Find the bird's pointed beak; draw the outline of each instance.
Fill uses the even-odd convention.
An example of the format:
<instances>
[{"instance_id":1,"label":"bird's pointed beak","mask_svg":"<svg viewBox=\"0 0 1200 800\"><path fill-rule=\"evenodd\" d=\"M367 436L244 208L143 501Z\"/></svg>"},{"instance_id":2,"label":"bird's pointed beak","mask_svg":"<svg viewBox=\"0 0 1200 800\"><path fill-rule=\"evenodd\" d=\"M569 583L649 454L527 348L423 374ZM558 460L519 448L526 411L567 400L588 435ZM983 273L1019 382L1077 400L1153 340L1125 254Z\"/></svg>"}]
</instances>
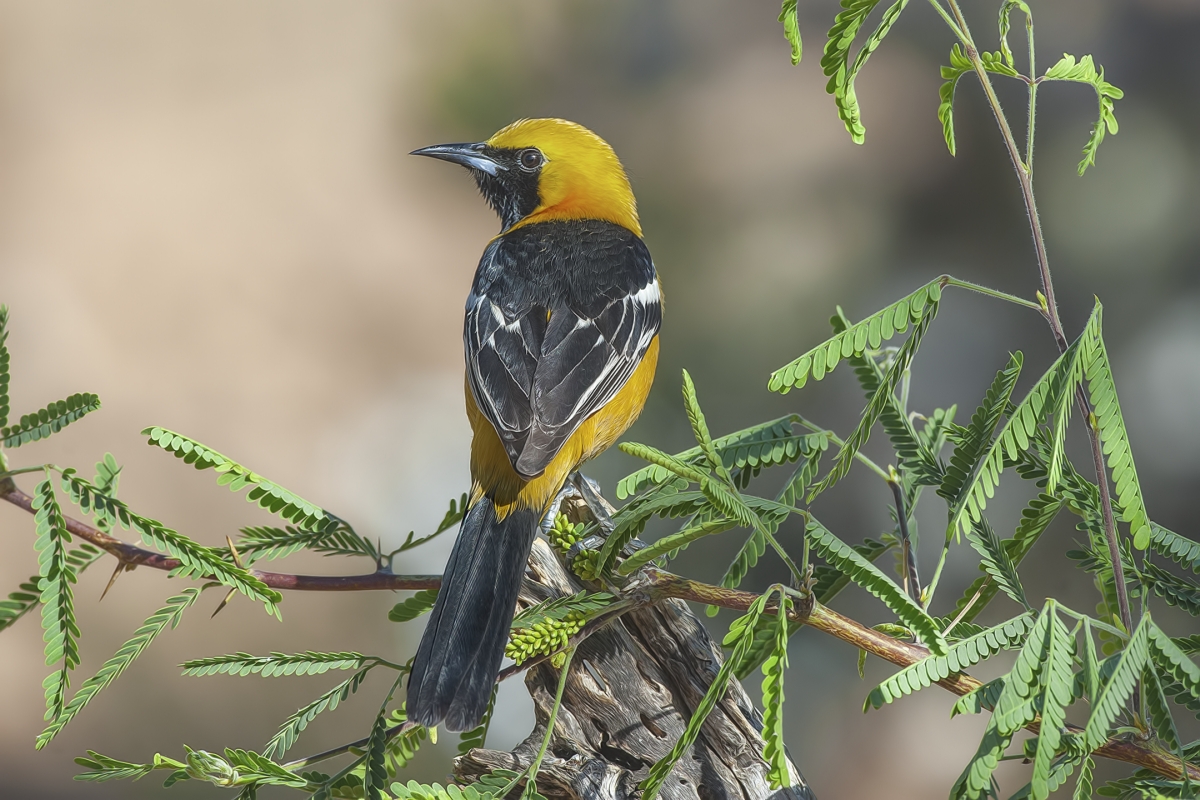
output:
<instances>
[{"instance_id":1,"label":"bird's pointed beak","mask_svg":"<svg viewBox=\"0 0 1200 800\"><path fill-rule=\"evenodd\" d=\"M430 146L412 151L411 155L426 156L458 164L473 170L481 171L493 176L506 168L488 155L486 143L454 143Z\"/></svg>"}]
</instances>

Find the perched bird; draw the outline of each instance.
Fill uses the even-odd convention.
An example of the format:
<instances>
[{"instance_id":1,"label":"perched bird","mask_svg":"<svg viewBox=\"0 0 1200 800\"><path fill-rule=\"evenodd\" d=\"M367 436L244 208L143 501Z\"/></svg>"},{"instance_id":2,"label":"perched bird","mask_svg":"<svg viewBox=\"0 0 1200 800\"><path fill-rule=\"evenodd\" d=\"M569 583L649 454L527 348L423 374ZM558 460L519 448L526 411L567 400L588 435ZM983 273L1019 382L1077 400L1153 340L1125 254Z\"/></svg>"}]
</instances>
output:
<instances>
[{"instance_id":1,"label":"perched bird","mask_svg":"<svg viewBox=\"0 0 1200 800\"><path fill-rule=\"evenodd\" d=\"M541 519L564 484L580 465L608 448L638 417L653 381L659 348L662 298L654 265L643 239L629 179L611 147L589 129L560 119L530 119L512 123L483 143L436 145L413 152L465 166L501 219L501 232L486 246L467 299L464 331L467 415L473 430L470 502L444 573L442 585L412 666L407 695L408 717L420 724L466 731L482 720L500 666L528 556Z\"/></svg>"}]
</instances>

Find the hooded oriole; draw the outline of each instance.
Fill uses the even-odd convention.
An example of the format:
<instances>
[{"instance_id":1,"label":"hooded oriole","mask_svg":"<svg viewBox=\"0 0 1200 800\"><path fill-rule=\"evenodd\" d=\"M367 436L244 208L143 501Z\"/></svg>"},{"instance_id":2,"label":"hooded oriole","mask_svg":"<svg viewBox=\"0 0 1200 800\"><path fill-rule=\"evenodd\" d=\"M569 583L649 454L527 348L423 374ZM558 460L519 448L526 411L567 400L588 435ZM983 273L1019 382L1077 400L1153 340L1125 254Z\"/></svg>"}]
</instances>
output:
<instances>
[{"instance_id":1,"label":"hooded oriole","mask_svg":"<svg viewBox=\"0 0 1200 800\"><path fill-rule=\"evenodd\" d=\"M449 730L468 730L482 719L499 669L529 551L543 515L572 471L610 446L638 417L653 381L659 346L661 295L655 268L644 242L629 181L612 148L592 131L562 119L537 119L514 122L483 143L435 145L414 152L465 166L501 219L502 231L486 246L467 299L464 331L467 415L473 430L470 501L410 674L407 703L410 718L429 727L443 721Z\"/></svg>"}]
</instances>

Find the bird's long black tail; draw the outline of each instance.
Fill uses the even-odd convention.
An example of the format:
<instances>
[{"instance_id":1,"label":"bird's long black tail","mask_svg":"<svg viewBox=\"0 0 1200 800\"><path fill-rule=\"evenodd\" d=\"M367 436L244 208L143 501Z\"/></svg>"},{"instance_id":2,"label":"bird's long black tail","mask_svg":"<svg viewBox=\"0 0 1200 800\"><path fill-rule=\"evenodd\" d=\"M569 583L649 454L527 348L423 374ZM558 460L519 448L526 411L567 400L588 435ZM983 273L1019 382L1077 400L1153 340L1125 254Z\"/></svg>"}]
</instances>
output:
<instances>
[{"instance_id":1,"label":"bird's long black tail","mask_svg":"<svg viewBox=\"0 0 1200 800\"><path fill-rule=\"evenodd\" d=\"M539 523L537 512L528 509L515 511L499 521L491 499L484 497L469 509L465 517L448 561L439 593L415 657L408 686L407 707L409 718L429 727L443 722L448 730L459 731L475 727L483 717L500 666L527 560Z\"/></svg>"}]
</instances>

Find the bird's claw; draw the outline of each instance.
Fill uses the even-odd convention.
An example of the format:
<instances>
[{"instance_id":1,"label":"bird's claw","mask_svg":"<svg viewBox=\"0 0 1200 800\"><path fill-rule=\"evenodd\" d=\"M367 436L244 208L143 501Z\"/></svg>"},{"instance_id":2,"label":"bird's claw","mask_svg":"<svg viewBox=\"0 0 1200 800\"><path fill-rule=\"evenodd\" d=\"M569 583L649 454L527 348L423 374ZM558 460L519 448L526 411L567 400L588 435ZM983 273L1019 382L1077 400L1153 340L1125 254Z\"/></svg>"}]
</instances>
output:
<instances>
[{"instance_id":1,"label":"bird's claw","mask_svg":"<svg viewBox=\"0 0 1200 800\"><path fill-rule=\"evenodd\" d=\"M576 558L584 552L591 550L598 550L603 546L605 539L599 535L593 534L576 541L566 552L565 559L568 564L573 564Z\"/></svg>"}]
</instances>

